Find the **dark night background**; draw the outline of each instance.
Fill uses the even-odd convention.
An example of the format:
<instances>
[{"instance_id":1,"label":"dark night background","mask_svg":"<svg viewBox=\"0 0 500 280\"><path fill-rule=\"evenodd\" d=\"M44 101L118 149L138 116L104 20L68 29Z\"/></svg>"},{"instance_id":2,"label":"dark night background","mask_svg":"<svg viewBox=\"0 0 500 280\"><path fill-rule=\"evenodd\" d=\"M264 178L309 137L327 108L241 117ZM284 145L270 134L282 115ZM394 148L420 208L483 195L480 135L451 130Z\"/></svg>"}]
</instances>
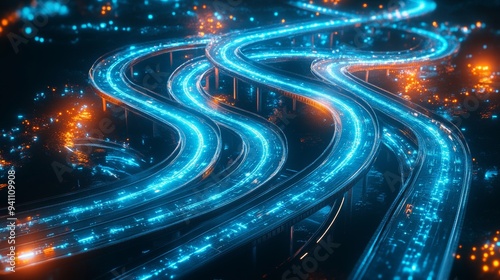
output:
<instances>
[{"instance_id":1,"label":"dark night background","mask_svg":"<svg viewBox=\"0 0 500 280\"><path fill-rule=\"evenodd\" d=\"M151 2L149 6L144 6L142 1L118 1L118 8L111 11L112 15L100 15L101 7L112 1L69 0L69 14L49 16L47 24L40 28L36 35L44 38L44 43L31 39L25 44L19 45L19 53L15 53L6 35L10 32L20 34L23 23L19 21L5 26L0 35L0 60L2 67L0 82L1 95L0 110L0 130L8 131L15 126L20 126L20 115L31 120L55 112L58 106L79 99L77 94L60 97L65 88L73 88L84 91L83 100L95 103L96 112L100 107L100 100L94 96L88 84L88 70L99 57L117 48L135 43L168 38L180 38L198 33L199 18L181 13L171 16L173 3ZM492 116L500 114L500 99L498 93L492 93L488 104L482 102L478 110L473 112L460 125L470 147L474 161L474 179L472 183L467 212L455 263L450 279L487 279L500 276L499 271L495 274L484 272L479 255L475 261L471 256L476 254L473 248L479 248L499 236L500 224L500 181L495 172L500 166L500 120ZM479 21L487 27L472 31L462 43L460 52L449 63L455 66L453 71L441 74L430 81L435 91L443 94L458 93L465 88L472 88L476 81L472 80L467 64L488 64L492 72L498 73L489 86L500 90L500 0L464 1L437 1L438 7L432 14L409 20L416 25L422 21L429 23L433 21L460 26L470 26ZM76 182L83 184L86 173L74 174L62 183L57 181L50 168L50 163L57 155L58 141L34 144L34 149L23 158L7 155L12 145L8 140L0 139L0 157L11 157L8 161L19 167L19 183L30 187L29 191L18 193L18 204L63 193L74 191ZM240 19L233 21L226 20L223 28L213 33L220 33L278 23L281 17L286 17L288 23L300 20L294 8L286 5L286 1L245 1L232 12ZM340 248L339 255L345 254L350 257L344 260L338 256L328 261L312 279L345 279L356 259L355 252L362 252L364 245L359 243L350 251ZM233 253L220 262L227 261L237 268L224 275L225 265L216 264L201 271L199 276L207 273L215 278L238 279L238 263L249 259L247 250L242 253ZM342 242L348 242L351 235L367 241L376 227L374 220L371 233L355 222L338 237ZM98 24L112 19L115 26L131 27L130 31L112 31L80 29L81 25L88 22ZM27 6L31 1L4 1L0 2L0 20L21 7ZM70 259L51 265L67 267L58 272L59 279L85 268L85 264L73 264ZM314 137L305 132L307 125L307 113L303 119L295 124L302 129L293 132L319 150L321 144L316 144ZM378 4L385 1L354 1L340 0L340 7L346 10L358 10L364 2ZM210 1L183 1L181 5L181 12L206 3L210 7ZM380 218L384 212L360 208L358 215L373 215L373 219ZM152 139L148 147L143 147L142 153L147 154L164 143ZM81 277L107 275L108 269L102 268ZM105 258L113 258L101 251L93 254L96 259L93 264ZM36 93L44 92L48 96L44 101L35 102ZM381 81L380 86L398 91L397 85ZM377 167L379 172L391 163L382 160ZM260 272L275 276L280 273L263 268ZM51 138L52 130L40 132L41 137ZM112 136L120 141L127 137L118 133ZM380 200L380 193L373 193L373 201ZM274 10L281 12L278 19L271 14ZM257 19L251 22L247 20L249 13ZM137 131L137 137L142 137L147 132ZM153 21L148 19L147 14L155 14ZM428 106L421 98L413 100ZM430 109L439 111L439 103ZM78 26L78 33L71 29L73 25ZM116 261L133 262L117 257ZM279 261L272 258L263 264ZM139 250L131 244L129 250ZM167 149L158 153L167 155ZM78 256L78 261L83 262L84 258ZM318 139L325 136L318 132ZM4 192L0 191L0 196L4 198ZM105 257L97 258L100 253ZM346 267L339 268L339 263ZM296 147L301 145L297 140Z\"/></svg>"}]
</instances>

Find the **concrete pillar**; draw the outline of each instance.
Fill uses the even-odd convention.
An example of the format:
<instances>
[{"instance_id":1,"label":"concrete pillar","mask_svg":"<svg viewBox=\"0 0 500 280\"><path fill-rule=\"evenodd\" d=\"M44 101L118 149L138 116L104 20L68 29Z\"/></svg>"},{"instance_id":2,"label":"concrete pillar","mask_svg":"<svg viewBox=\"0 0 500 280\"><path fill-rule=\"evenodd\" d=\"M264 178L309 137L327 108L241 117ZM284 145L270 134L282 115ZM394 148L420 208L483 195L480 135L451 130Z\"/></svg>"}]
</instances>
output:
<instances>
[{"instance_id":1,"label":"concrete pillar","mask_svg":"<svg viewBox=\"0 0 500 280\"><path fill-rule=\"evenodd\" d=\"M296 108L297 106L297 100L298 99L294 98L292 100L292 109L294 112L298 109Z\"/></svg>"},{"instance_id":2,"label":"concrete pillar","mask_svg":"<svg viewBox=\"0 0 500 280\"><path fill-rule=\"evenodd\" d=\"M365 77L365 82L368 82L369 78L369 70L366 70Z\"/></svg>"},{"instance_id":3,"label":"concrete pillar","mask_svg":"<svg viewBox=\"0 0 500 280\"><path fill-rule=\"evenodd\" d=\"M233 97L235 101L238 100L238 82L237 78L233 78Z\"/></svg>"},{"instance_id":4,"label":"concrete pillar","mask_svg":"<svg viewBox=\"0 0 500 280\"><path fill-rule=\"evenodd\" d=\"M390 70L388 69L386 69L386 76L389 76L390 74Z\"/></svg>"},{"instance_id":5,"label":"concrete pillar","mask_svg":"<svg viewBox=\"0 0 500 280\"><path fill-rule=\"evenodd\" d=\"M289 255L291 258L294 254L294 227L293 224L290 228L290 242Z\"/></svg>"},{"instance_id":6,"label":"concrete pillar","mask_svg":"<svg viewBox=\"0 0 500 280\"><path fill-rule=\"evenodd\" d=\"M216 93L219 89L219 70L216 66L215 68L215 87Z\"/></svg>"},{"instance_id":7,"label":"concrete pillar","mask_svg":"<svg viewBox=\"0 0 500 280\"><path fill-rule=\"evenodd\" d=\"M333 48L333 41L334 37L334 33L333 31L330 35L329 42L329 47L332 48Z\"/></svg>"},{"instance_id":8,"label":"concrete pillar","mask_svg":"<svg viewBox=\"0 0 500 280\"><path fill-rule=\"evenodd\" d=\"M311 35L311 42L312 48L315 48L315 35L313 35L315 34Z\"/></svg>"},{"instance_id":9,"label":"concrete pillar","mask_svg":"<svg viewBox=\"0 0 500 280\"><path fill-rule=\"evenodd\" d=\"M102 106L103 112L106 112L107 108L106 100L103 98L102 99Z\"/></svg>"},{"instance_id":10,"label":"concrete pillar","mask_svg":"<svg viewBox=\"0 0 500 280\"><path fill-rule=\"evenodd\" d=\"M173 52L169 52L170 62L170 67L174 66L173 65Z\"/></svg>"},{"instance_id":11,"label":"concrete pillar","mask_svg":"<svg viewBox=\"0 0 500 280\"><path fill-rule=\"evenodd\" d=\"M206 83L205 88L205 90L208 92L210 89L210 78L208 74L205 79L205 85Z\"/></svg>"}]
</instances>

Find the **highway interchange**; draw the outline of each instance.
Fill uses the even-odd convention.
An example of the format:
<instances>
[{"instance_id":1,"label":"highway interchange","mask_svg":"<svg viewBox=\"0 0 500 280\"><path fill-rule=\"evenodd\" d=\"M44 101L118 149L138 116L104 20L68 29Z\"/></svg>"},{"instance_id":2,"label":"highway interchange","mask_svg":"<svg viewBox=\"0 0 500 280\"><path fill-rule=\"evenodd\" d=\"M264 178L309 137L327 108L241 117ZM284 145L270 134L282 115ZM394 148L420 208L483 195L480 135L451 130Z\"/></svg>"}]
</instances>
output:
<instances>
[{"instance_id":1,"label":"highway interchange","mask_svg":"<svg viewBox=\"0 0 500 280\"><path fill-rule=\"evenodd\" d=\"M264 42L301 34L313 34L361 24L381 23L387 26L394 22L428 13L435 9L435 3L426 1L409 1L397 8L371 15L351 14L295 2L290 4L298 7L331 15L333 19L309 21L236 32L211 39L196 38L174 41L146 43L127 47L105 55L96 62L90 71L91 82L99 95L112 102L173 128L177 132L179 146L168 162L134 182L20 213L18 224L20 259L29 259L25 268L50 260L70 256L124 241L161 229L177 226L190 219L201 217L213 220L207 226L187 234L186 242L168 248L168 240L154 259L147 259L123 276L141 279L181 276L226 253L271 232L284 229L293 221L322 205L328 205L341 198L371 167L382 143L397 155L405 183L352 273L351 278L446 278L451 270L452 255L457 245L471 178L470 153L461 132L449 122L430 112L356 78L350 73L375 69L390 69L435 63L454 54L460 46L454 40L429 31L400 25L392 27L424 38L425 44L415 49L387 52L375 52L344 48L332 51L285 47L272 49L252 48ZM327 112L335 122L335 131L325 150L315 162L288 180L270 185L283 169L288 155L286 138L279 128L256 115L216 102L202 85L206 75L213 75L215 67L224 74L260 87L271 88ZM133 63L164 53L190 50L205 48L205 56L192 59L176 69L169 78L168 89L171 98L162 98L133 83L126 75ZM220 156L222 127L234 133L242 143L238 158L227 173L214 182L203 180L213 169ZM292 60L310 61L314 79L277 71L264 65L269 62ZM397 128L408 128L417 139L409 139ZM5 257L8 248L2 246L0 262L7 266ZM414 206L409 220L404 209L408 203ZM226 214L211 215L213 210L224 207ZM320 244L323 234L314 241Z\"/></svg>"}]
</instances>

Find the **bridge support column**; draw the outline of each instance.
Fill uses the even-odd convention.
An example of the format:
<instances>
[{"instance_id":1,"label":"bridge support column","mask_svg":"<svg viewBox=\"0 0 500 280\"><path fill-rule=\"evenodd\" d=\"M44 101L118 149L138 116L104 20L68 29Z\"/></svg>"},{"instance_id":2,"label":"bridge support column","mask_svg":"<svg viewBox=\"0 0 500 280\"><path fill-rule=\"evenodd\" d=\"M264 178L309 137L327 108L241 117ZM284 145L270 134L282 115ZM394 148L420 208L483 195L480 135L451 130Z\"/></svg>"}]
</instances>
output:
<instances>
[{"instance_id":1,"label":"bridge support column","mask_svg":"<svg viewBox=\"0 0 500 280\"><path fill-rule=\"evenodd\" d=\"M289 252L289 256L292 257L294 253L294 228L293 224L290 228L290 243Z\"/></svg>"},{"instance_id":2,"label":"bridge support column","mask_svg":"<svg viewBox=\"0 0 500 280\"><path fill-rule=\"evenodd\" d=\"M369 78L369 70L366 70L365 77L365 82L368 82Z\"/></svg>"},{"instance_id":3,"label":"bridge support column","mask_svg":"<svg viewBox=\"0 0 500 280\"><path fill-rule=\"evenodd\" d=\"M216 66L215 68L215 91L217 92L219 89L219 70Z\"/></svg>"},{"instance_id":4,"label":"bridge support column","mask_svg":"<svg viewBox=\"0 0 500 280\"><path fill-rule=\"evenodd\" d=\"M256 108L257 112L261 112L262 108L262 95L261 91L259 87L257 87L256 90Z\"/></svg>"},{"instance_id":5,"label":"bridge support column","mask_svg":"<svg viewBox=\"0 0 500 280\"><path fill-rule=\"evenodd\" d=\"M334 32L332 32L331 34L330 32L329 41L329 46L332 50L333 46Z\"/></svg>"},{"instance_id":6,"label":"bridge support column","mask_svg":"<svg viewBox=\"0 0 500 280\"><path fill-rule=\"evenodd\" d=\"M237 78L233 78L233 97L236 102L238 99L238 82Z\"/></svg>"},{"instance_id":7,"label":"bridge support column","mask_svg":"<svg viewBox=\"0 0 500 280\"><path fill-rule=\"evenodd\" d=\"M386 69L386 76L389 76L390 74L390 70L388 69Z\"/></svg>"},{"instance_id":8,"label":"bridge support column","mask_svg":"<svg viewBox=\"0 0 500 280\"><path fill-rule=\"evenodd\" d=\"M315 34L311 35L311 43L313 50L315 47L315 35L313 35Z\"/></svg>"},{"instance_id":9,"label":"bridge support column","mask_svg":"<svg viewBox=\"0 0 500 280\"><path fill-rule=\"evenodd\" d=\"M106 112L107 108L107 104L105 99L103 97L102 99L102 108L103 112Z\"/></svg>"},{"instance_id":10,"label":"bridge support column","mask_svg":"<svg viewBox=\"0 0 500 280\"><path fill-rule=\"evenodd\" d=\"M169 52L170 63L170 67L174 66L173 65L173 52Z\"/></svg>"},{"instance_id":11,"label":"bridge support column","mask_svg":"<svg viewBox=\"0 0 500 280\"><path fill-rule=\"evenodd\" d=\"M210 77L208 74L205 79L205 90L208 92L210 89Z\"/></svg>"},{"instance_id":12,"label":"bridge support column","mask_svg":"<svg viewBox=\"0 0 500 280\"><path fill-rule=\"evenodd\" d=\"M295 113L297 105L297 100L298 99L294 98L292 100L292 109Z\"/></svg>"}]
</instances>

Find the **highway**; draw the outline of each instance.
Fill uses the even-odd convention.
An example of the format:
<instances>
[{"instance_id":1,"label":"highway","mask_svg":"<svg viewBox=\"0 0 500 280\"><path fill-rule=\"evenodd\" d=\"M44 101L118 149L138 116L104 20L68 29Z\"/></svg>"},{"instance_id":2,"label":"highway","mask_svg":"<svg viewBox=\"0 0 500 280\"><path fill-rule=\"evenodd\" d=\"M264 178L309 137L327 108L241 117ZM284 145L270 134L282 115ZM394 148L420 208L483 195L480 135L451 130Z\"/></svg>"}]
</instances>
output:
<instances>
[{"instance_id":1,"label":"highway","mask_svg":"<svg viewBox=\"0 0 500 280\"><path fill-rule=\"evenodd\" d=\"M168 225L168 221L177 222L182 221L182 217L191 217L195 213L199 212L202 206L208 206L206 201L202 204L194 203L199 196L183 198L183 205L177 201L168 204L187 206L176 208L183 210L180 212L170 209L151 209L150 204L145 210L126 217L120 217L124 213L118 213L112 216L108 215L102 218L98 217L80 223L72 224L74 230L68 232L66 224L59 226L59 230L52 228L45 232L50 232L48 238L30 242L26 242L25 246L32 248L36 246L37 249L31 251L42 251L48 248L46 244L52 244L50 248L55 248L50 255L50 259L80 253L106 245L110 245L121 240L125 240L136 234L143 233L145 229L158 230L160 222L163 226ZM246 187L246 193L249 187L242 184L236 184L236 188L221 188L215 190L224 189L226 192L214 193L203 193L204 197L208 197L211 203L208 208L224 205L223 201L227 201L228 197L223 194L231 194L235 189ZM363 149L368 150L372 159L377 149L369 145L364 145ZM190 92L189 87L183 86L184 82L181 80L178 89L184 89L180 92ZM255 180L246 169L244 176L249 177L250 181L243 182L253 182ZM246 135L251 135L258 140L255 136L260 134L253 129ZM354 129L355 135L359 138L362 132L360 129ZM350 118L363 115L350 111ZM330 173L330 166L325 166L321 171ZM361 108L354 102L345 108L357 107ZM343 145L347 147L352 140L347 139ZM347 162L345 158L339 157L336 161L342 161ZM357 158L357 163L363 163L363 158ZM260 156L260 161L270 158L269 156L264 157ZM201 67L201 72L206 72L206 66ZM373 122L366 122L368 127L373 126ZM376 132L368 133L375 139ZM197 75L185 75L190 79ZM331 166L343 166L335 162ZM263 142L261 139L260 143L266 143L266 147L269 140ZM45 262L49 257L40 259ZM301 188L301 182L295 188ZM36 263L33 259L30 263L32 265ZM355 151L350 151L351 158ZM365 162L365 169L370 165ZM360 172L356 167L353 172ZM185 96L184 98L193 98L193 96ZM298 194L295 199L304 194ZM340 167L333 170L338 172ZM88 227L88 222L93 223ZM360 164L352 164L357 167ZM307 179L314 177L316 173ZM350 173L345 177L351 177ZM372 116L368 115L367 120ZM144 213L145 217L139 214ZM229 183L234 183L234 181L229 181ZM103 220L102 224L98 221ZM347 151L347 148L342 148ZM111 57L118 57L114 55Z\"/></svg>"},{"instance_id":2,"label":"highway","mask_svg":"<svg viewBox=\"0 0 500 280\"><path fill-rule=\"evenodd\" d=\"M234 125L230 127L242 137L246 152L244 156L245 160L231 171L229 175L214 183L210 184L210 188L199 188L183 192L191 195L173 196L162 195L162 200L147 201L147 208L144 204L132 205L106 215L100 215L87 219L79 219L73 222L63 222L55 221L42 230L34 227L26 227L30 234L19 236L24 240L22 248L26 247L31 248L29 252L23 254L31 255L29 265L61 257L73 255L126 240L153 231L186 221L221 207L255 191L276 175L278 171L282 168L286 158L286 143L279 129L261 118L259 122L255 121L259 117L255 116L251 118L236 115L230 116L214 111L212 115L227 123ZM181 85L180 90L176 97L191 101L196 99L196 104L200 106L199 110L205 110L209 105L211 110L217 105L209 100L202 92L192 90ZM112 59L123 57L121 53L114 53L107 58ZM151 48L157 47L148 45L143 53L149 56ZM167 44L162 48L171 52L174 48ZM166 169L166 173L170 172L176 174L177 170ZM186 48L192 48L191 42L185 44ZM111 67L108 71L122 73ZM219 108L227 114L230 110ZM123 75L121 81L128 82ZM41 253L33 256L32 251ZM46 252L51 251L45 256L41 252ZM45 238L40 238L41 234L45 234ZM198 40L201 45L204 40ZM175 49L180 49L177 43ZM123 88L132 88L125 85ZM127 63L133 61L126 59ZM38 238L32 238L36 234Z\"/></svg>"},{"instance_id":3,"label":"highway","mask_svg":"<svg viewBox=\"0 0 500 280\"><path fill-rule=\"evenodd\" d=\"M89 74L91 83L99 95L114 103L173 128L177 133L179 144L177 151L167 164L132 183L79 198L29 210L19 214L18 228L20 268L33 266L54 259L71 256L125 241L155 231L179 225L196 217L202 217L207 221L183 237L184 243L170 246L171 240L161 241L154 258L145 258L123 277L142 279L183 276L218 257L267 234L283 230L293 222L319 207L335 202L370 169L383 142L397 156L404 185L352 273L351 278L446 278L449 273L463 218L471 176L470 153L460 131L443 118L357 78L351 73L376 69L391 69L435 63L454 54L459 46L456 41L422 29L402 26L398 29L423 37L426 43L413 49L390 52L374 52L343 48L336 50L314 50L302 48L253 48L264 42L294 36L334 30L359 24L389 23L426 14L435 9L435 3L426 1L408 1L406 5L376 14L363 15L336 11L292 1L294 6L335 16L334 20L318 20L239 31L211 39L196 38L174 41L145 43L123 48L105 55L96 61ZM274 90L328 113L334 121L335 129L324 152L311 164L291 178L276 184L271 184L285 166L288 150L286 137L279 128L257 115L217 102L202 85L206 76L212 75L215 68L227 75L256 86ZM169 78L168 89L171 99L159 96L135 84L126 74L134 64L160 54L204 48L207 55L187 61L176 69ZM220 126L234 133L242 143L241 154L228 173L214 181L203 179L210 175L220 158L222 143ZM312 79L269 67L266 63L296 59L312 61L311 70L318 79ZM0 264L8 268L7 247L0 248ZM413 210L410 216L405 212L408 204ZM325 233L315 241L321 243Z\"/></svg>"},{"instance_id":4,"label":"highway","mask_svg":"<svg viewBox=\"0 0 500 280\"><path fill-rule=\"evenodd\" d=\"M230 219L198 236L189 242L174 249L154 262L142 265L140 278L155 275L161 275L165 276L176 275L178 271L184 273L208 261L224 252L247 242L273 229L278 228L284 223L313 208L316 203L321 203L334 196L343 193L358 177L366 172L373 161L377 151L380 140L378 125L371 111L366 109L356 101L341 95L334 96L327 94L331 89L305 79L297 83L291 83L291 77L267 72L260 69L252 74L260 73L260 82L278 89L310 99L317 106L323 107L331 113L336 125L336 132L331 141L332 149L325 154L323 160L314 164L314 168L294 184L282 186L282 190L264 201L255 201L251 208ZM264 55L261 59L276 57L272 55ZM300 53L293 52L294 56L304 56ZM144 270L149 271L149 275L144 275Z\"/></svg>"},{"instance_id":5,"label":"highway","mask_svg":"<svg viewBox=\"0 0 500 280\"><path fill-rule=\"evenodd\" d=\"M127 275L143 279L159 275L163 277L180 273L185 273L188 269L220 254L228 248L239 246L237 244L247 242L252 238L247 235L241 237L239 232L251 230L254 239L265 231L255 227L249 230L249 226L259 221L252 214L260 212L250 210L245 213L248 217L238 217L199 236L186 243L143 265ZM322 23L300 24L272 29L272 28L239 34L226 36L216 41L211 42L207 48L207 56L215 65L231 75L242 79L292 92L298 92L291 86L287 87L292 81L285 77L270 73L259 67L244 55L243 49L248 45L293 34L319 31L336 24L332 22ZM419 259L424 252L411 252L417 249L409 247L410 253L388 257L388 254L378 259L380 260L391 258L394 264L402 264L402 270L395 271L389 267L382 273L363 274L362 277L388 277L398 275L448 275L450 267L451 254L446 254L455 249L458 232L458 226L463 217L463 209L470 179L466 177L459 177L451 180L459 183L457 190L458 195L456 201L458 212L447 215L448 221L453 224L453 228L448 232L444 230L439 231L445 236L444 251L427 250L440 257L435 259L426 267L419 267L407 259L413 257ZM448 155L445 151L437 151L431 152L420 145L423 141L419 141L419 156L428 159L432 155L444 158L437 165L435 161L431 161L440 171L433 174L439 178L434 182L441 186L448 175L446 162ZM413 198L407 194L419 186L424 198L431 201L441 198L435 195L443 195L443 192L432 188L425 190L422 183L412 179L412 183L403 189L401 202ZM456 170L470 174L470 166L466 165L468 153L465 143L461 140L459 131L453 147L457 150L458 145L458 156L463 158L454 161L458 166ZM378 18L402 18L407 17L411 14L418 15L433 9L435 4L427 2L419 2L414 9L405 12L397 11L395 16L371 16L372 21ZM281 200L275 204L268 205L264 202L254 209L269 209L268 214L280 209L279 217L285 219L289 204L293 204L293 200L283 200L286 195L280 194ZM436 131L436 125L417 127L418 131L432 131L432 139L438 136L443 129L440 122ZM430 215L435 218L438 214L438 207L428 207L426 219ZM403 208L399 207L391 214L408 219ZM420 170L426 167L426 161L420 159L421 164L412 177L419 178ZM352 82L344 79L341 87L351 92ZM337 23L342 26L345 21L352 23L370 21L366 19L351 19ZM440 137L437 143L443 145L452 137L450 132L446 138ZM423 50L420 54L419 61L425 61L429 59ZM422 236L421 232L415 232L415 235L409 235L408 239L412 240ZM364 70L367 66L356 64L357 68L353 67L352 71ZM265 226L272 228L272 222L263 218ZM380 62L385 60L380 60L369 64L379 68ZM392 108L393 100L385 103L385 107ZM452 51L440 53L444 56L452 55ZM421 134L417 133L413 126L413 131L420 140ZM411 114L405 106L405 116ZM429 186L433 186L432 181L425 181ZM400 114L393 119L401 119ZM296 84L304 85L295 79ZM422 260L428 260L425 255ZM375 256L369 252L368 256ZM415 53L410 53L413 58ZM395 117L390 114L385 115Z\"/></svg>"},{"instance_id":6,"label":"highway","mask_svg":"<svg viewBox=\"0 0 500 280\"><path fill-rule=\"evenodd\" d=\"M408 65L424 65L450 56L458 50L458 43L422 29L408 28L409 32L422 36L428 41L427 46L421 50L403 54L399 52L387 52L381 53L356 51L351 53L343 53L342 58L317 61L312 67L314 72L320 77L338 86L348 88L350 92L368 101L371 106L385 115L397 120L414 132L419 140L419 148L425 156L418 173L414 174L412 183L393 211L388 214L358 265L352 277L356 279L363 278L414 277L418 278L443 279L447 277L451 269L454 251L458 243L471 177L471 158L467 145L460 131L448 121L414 105L397 98L373 86L364 86L364 82L349 74L353 71L368 70L378 68L398 68ZM411 204L413 208L410 220L404 212L407 204Z\"/></svg>"},{"instance_id":7,"label":"highway","mask_svg":"<svg viewBox=\"0 0 500 280\"><path fill-rule=\"evenodd\" d=\"M98 218L107 219L106 213L117 216L125 211L133 211L130 207L143 205L149 202L162 197L196 180L213 167L220 153L221 145L219 127L209 119L202 115L181 107L174 103L158 103L152 98L128 89L124 86L119 86L121 71L105 72L98 69L93 69L91 74L96 74L95 80L95 86L105 94L110 94L109 98L134 110L150 115L154 119L172 127L178 132L181 147L179 153L166 168L140 181L124 186L117 190L109 192L101 192L75 200L69 201L19 214L21 220L17 225L18 239L27 241L20 247L19 259L23 259L24 254L32 259L43 258L45 248L55 252L66 251L67 243L56 244L43 242L45 238L50 238L58 232L46 232L58 227L62 232L73 223L79 224L75 229L94 226ZM80 236L76 238L78 244L85 244L87 240L98 239L95 235ZM116 61L101 61L103 66L119 67L121 60ZM32 242L38 242L44 245L37 248L32 247ZM34 235L41 230L45 230L45 235ZM31 249L23 253L24 246ZM23 237L24 233L33 235ZM86 225L82 226L85 221Z\"/></svg>"}]
</instances>

